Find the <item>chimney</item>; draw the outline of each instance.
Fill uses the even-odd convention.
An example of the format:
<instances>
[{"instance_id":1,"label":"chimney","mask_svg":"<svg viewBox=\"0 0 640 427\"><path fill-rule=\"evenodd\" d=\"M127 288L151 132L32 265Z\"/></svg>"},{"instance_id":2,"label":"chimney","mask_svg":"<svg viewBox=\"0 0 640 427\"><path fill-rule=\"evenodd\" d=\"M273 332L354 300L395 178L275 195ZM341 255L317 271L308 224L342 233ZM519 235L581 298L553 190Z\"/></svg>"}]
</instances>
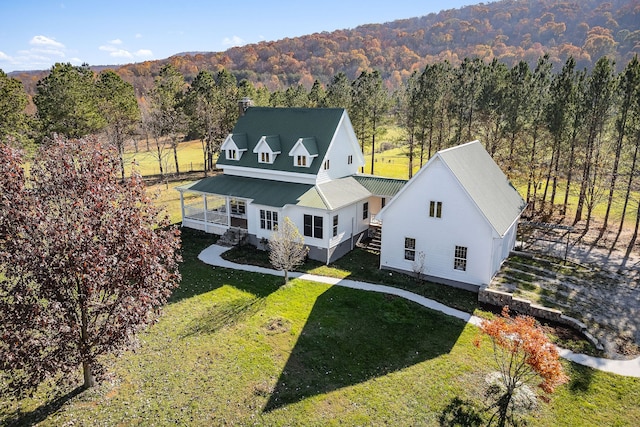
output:
<instances>
[{"instance_id":1,"label":"chimney","mask_svg":"<svg viewBox=\"0 0 640 427\"><path fill-rule=\"evenodd\" d=\"M247 109L253 105L253 103L251 99L247 97L244 97L238 101L239 113L239 117L243 116Z\"/></svg>"}]
</instances>

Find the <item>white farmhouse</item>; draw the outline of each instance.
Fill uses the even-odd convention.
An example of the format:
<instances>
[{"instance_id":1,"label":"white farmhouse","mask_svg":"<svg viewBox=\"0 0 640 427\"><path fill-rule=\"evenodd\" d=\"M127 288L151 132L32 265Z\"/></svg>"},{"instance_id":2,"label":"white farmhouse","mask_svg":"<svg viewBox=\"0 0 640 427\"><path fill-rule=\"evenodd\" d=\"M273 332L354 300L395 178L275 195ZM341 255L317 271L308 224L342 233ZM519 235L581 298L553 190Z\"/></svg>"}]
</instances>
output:
<instances>
[{"instance_id":1,"label":"white farmhouse","mask_svg":"<svg viewBox=\"0 0 640 427\"><path fill-rule=\"evenodd\" d=\"M358 169L364 165L364 159L347 113L345 109L277 108L248 107L222 145L217 167L224 173L180 187L183 226L221 235L235 244L234 237L246 237L251 244L263 249L276 226L287 216L291 219L304 236L306 245L310 248L309 257L327 263L332 262L353 249L359 237L368 230L375 215L400 189L407 181L359 174Z\"/></svg>"},{"instance_id":2,"label":"white farmhouse","mask_svg":"<svg viewBox=\"0 0 640 427\"><path fill-rule=\"evenodd\" d=\"M427 163L376 216L382 223L380 268L418 274L434 281L473 290L486 286L514 247L518 221L525 206L525 202L478 140L437 152Z\"/></svg>"},{"instance_id":3,"label":"white farmhouse","mask_svg":"<svg viewBox=\"0 0 640 427\"><path fill-rule=\"evenodd\" d=\"M517 223L526 204L478 141L439 151L410 181L358 174L358 169L364 165L364 158L345 109L281 108L248 107L222 145L217 167L223 170L220 174L180 187L183 226L221 235L223 241L234 244L243 239L263 250L274 229L288 216L304 236L310 258L330 263L352 250L360 238L380 234L380 268L419 274L430 280L475 290L488 284L515 245Z\"/></svg>"}]
</instances>

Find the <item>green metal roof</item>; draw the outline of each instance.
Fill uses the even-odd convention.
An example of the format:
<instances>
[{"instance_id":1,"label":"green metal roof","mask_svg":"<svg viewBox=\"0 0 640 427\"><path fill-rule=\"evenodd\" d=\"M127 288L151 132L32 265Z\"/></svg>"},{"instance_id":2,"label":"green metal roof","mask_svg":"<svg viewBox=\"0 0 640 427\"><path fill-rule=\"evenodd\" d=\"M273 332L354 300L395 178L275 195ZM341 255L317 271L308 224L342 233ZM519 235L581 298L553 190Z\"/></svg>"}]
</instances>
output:
<instances>
[{"instance_id":1,"label":"green metal roof","mask_svg":"<svg viewBox=\"0 0 640 427\"><path fill-rule=\"evenodd\" d=\"M243 116L239 118L233 130L234 140L236 134L246 134L247 150L238 161L228 160L222 155L218 160L218 165L222 166L226 165L269 170L275 170L317 175L323 159L336 132L345 110L341 108L283 108L249 107ZM296 167L288 154L295 144L301 138L314 138L318 156L309 167ZM279 135L280 153L272 164L259 163L257 155L252 152L262 136ZM314 148L304 145L309 150Z\"/></svg>"},{"instance_id":2,"label":"green metal roof","mask_svg":"<svg viewBox=\"0 0 640 427\"><path fill-rule=\"evenodd\" d=\"M309 196L304 195L311 190L315 191L313 185L309 184L302 184L226 175L216 175L216 176L205 178L192 184L180 187L181 191L195 191L204 193L248 199L252 199L254 203L267 206L276 207L282 207L288 204L296 205L301 199L309 203L314 203L313 195Z\"/></svg>"},{"instance_id":3,"label":"green metal roof","mask_svg":"<svg viewBox=\"0 0 640 427\"><path fill-rule=\"evenodd\" d=\"M203 179L194 183L178 187L179 191L191 191L253 200L256 204L275 207L282 207L286 205L294 205L325 210L336 210L367 198L371 195L370 191L359 183L354 177L347 177L331 181L318 185L289 183L285 182L227 175L218 175Z\"/></svg>"},{"instance_id":4,"label":"green metal roof","mask_svg":"<svg viewBox=\"0 0 640 427\"><path fill-rule=\"evenodd\" d=\"M270 135L265 137L265 141L267 145L268 145L272 152L276 153L280 153L282 151L281 149L281 145L279 135Z\"/></svg>"},{"instance_id":5,"label":"green metal roof","mask_svg":"<svg viewBox=\"0 0 640 427\"><path fill-rule=\"evenodd\" d=\"M318 149L315 138L313 137L305 137L307 138L302 138L301 142L311 157L312 156L317 156L318 154Z\"/></svg>"},{"instance_id":6,"label":"green metal roof","mask_svg":"<svg viewBox=\"0 0 640 427\"><path fill-rule=\"evenodd\" d=\"M232 139L235 144L239 150L246 150L247 148L247 138L246 134L241 133L239 134L234 134L232 135Z\"/></svg>"},{"instance_id":7,"label":"green metal roof","mask_svg":"<svg viewBox=\"0 0 640 427\"><path fill-rule=\"evenodd\" d=\"M381 176L365 175L360 174L352 176L356 181L365 188L373 195L390 197L395 196L407 182L407 180L382 177Z\"/></svg>"}]
</instances>

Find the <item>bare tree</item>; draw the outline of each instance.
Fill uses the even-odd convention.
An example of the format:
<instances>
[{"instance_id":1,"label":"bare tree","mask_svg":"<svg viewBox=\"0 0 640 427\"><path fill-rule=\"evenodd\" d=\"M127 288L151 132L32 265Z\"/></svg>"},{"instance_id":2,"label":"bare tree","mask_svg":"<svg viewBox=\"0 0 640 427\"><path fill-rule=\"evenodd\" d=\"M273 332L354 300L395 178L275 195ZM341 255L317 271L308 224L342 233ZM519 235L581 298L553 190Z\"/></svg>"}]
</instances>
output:
<instances>
[{"instance_id":1,"label":"bare tree","mask_svg":"<svg viewBox=\"0 0 640 427\"><path fill-rule=\"evenodd\" d=\"M268 243L270 262L275 269L283 271L285 284L288 282L288 272L292 270L303 263L310 249L304 245L304 239L295 225L289 217L285 217L281 225L277 227Z\"/></svg>"}]
</instances>

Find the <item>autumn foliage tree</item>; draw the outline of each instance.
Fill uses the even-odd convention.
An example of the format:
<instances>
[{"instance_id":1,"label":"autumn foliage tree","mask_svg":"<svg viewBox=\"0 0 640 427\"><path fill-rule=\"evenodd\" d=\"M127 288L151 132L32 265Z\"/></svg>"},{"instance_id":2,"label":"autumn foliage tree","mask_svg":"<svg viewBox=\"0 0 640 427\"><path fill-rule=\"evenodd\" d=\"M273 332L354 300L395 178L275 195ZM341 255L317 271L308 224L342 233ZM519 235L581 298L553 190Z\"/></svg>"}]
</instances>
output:
<instances>
[{"instance_id":1,"label":"autumn foliage tree","mask_svg":"<svg viewBox=\"0 0 640 427\"><path fill-rule=\"evenodd\" d=\"M556 387L567 382L569 378L564 373L556 347L548 339L533 317L527 316L510 317L508 307L504 307L502 315L491 320L484 320L480 326L482 333L488 336L492 342L494 357L499 371L497 389L499 393L493 393L495 400L489 409L494 411L489 422L490 426L495 421L501 427L513 422L516 416L514 408L518 402L518 392L534 382L546 393L553 393ZM476 347L480 345L479 337L475 342Z\"/></svg>"},{"instance_id":2,"label":"autumn foliage tree","mask_svg":"<svg viewBox=\"0 0 640 427\"><path fill-rule=\"evenodd\" d=\"M105 375L102 355L123 351L133 343L136 331L153 321L157 308L165 303L181 278L178 270L180 238L177 230L169 227L169 218L155 207L146 192L142 179L135 174L127 181L118 180L119 167L117 154L113 147L105 147L93 139L70 140L58 138L42 147L31 161L29 175L24 174L24 162L18 150L0 144L0 383L16 394L31 392L44 381L56 379L62 380L81 366L84 374L84 387L91 387Z\"/></svg>"}]
</instances>

